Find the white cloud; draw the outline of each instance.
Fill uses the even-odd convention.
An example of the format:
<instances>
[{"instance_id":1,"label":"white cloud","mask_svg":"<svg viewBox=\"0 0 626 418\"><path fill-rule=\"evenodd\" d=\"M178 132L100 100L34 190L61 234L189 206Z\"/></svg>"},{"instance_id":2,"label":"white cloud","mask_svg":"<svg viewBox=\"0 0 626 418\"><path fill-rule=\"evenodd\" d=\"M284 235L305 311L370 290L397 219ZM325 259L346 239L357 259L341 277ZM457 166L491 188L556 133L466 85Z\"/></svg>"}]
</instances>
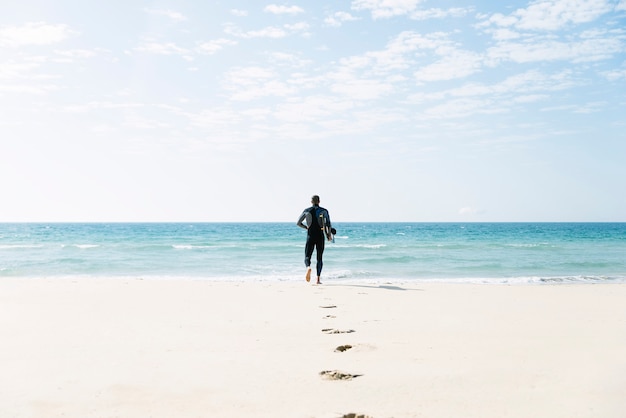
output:
<instances>
[{"instance_id":1,"label":"white cloud","mask_svg":"<svg viewBox=\"0 0 626 418\"><path fill-rule=\"evenodd\" d=\"M443 51L452 49L452 43L447 39L447 35L442 33L434 33L423 35L410 31L404 31L391 40L390 40L384 49L376 51L369 51L361 55L352 56L340 60L342 69L348 71L367 70L377 74L392 74L397 76L399 70L403 70L415 66L416 56L422 54L419 50L436 51L443 53Z\"/></svg>"},{"instance_id":2,"label":"white cloud","mask_svg":"<svg viewBox=\"0 0 626 418\"><path fill-rule=\"evenodd\" d=\"M336 12L330 15L325 18L324 23L329 26L336 27L340 26L345 22L360 20L358 17L353 16L349 13L341 11L340 12Z\"/></svg>"},{"instance_id":3,"label":"white cloud","mask_svg":"<svg viewBox=\"0 0 626 418\"><path fill-rule=\"evenodd\" d=\"M231 92L230 100L239 101L249 101L265 97L283 97L291 95L296 91L296 87L285 82L273 70L260 67L247 67L233 70L226 74L226 82L225 89Z\"/></svg>"},{"instance_id":4,"label":"white cloud","mask_svg":"<svg viewBox=\"0 0 626 418\"><path fill-rule=\"evenodd\" d=\"M248 31L243 31L239 28L231 24L226 24L224 30L226 34L240 38L248 39L253 38L271 38L275 39L287 37L290 34L282 28L278 27L266 27L258 30Z\"/></svg>"},{"instance_id":5,"label":"white cloud","mask_svg":"<svg viewBox=\"0 0 626 418\"><path fill-rule=\"evenodd\" d=\"M448 34L437 32L424 35L410 31L404 31L388 42L385 49L377 51L369 51L361 55L348 57L340 60L341 66L339 72L344 71L352 72L362 70L378 75L394 74L398 81L404 81L404 77L397 77L399 71L418 67L419 61L431 62L414 72L415 79L420 82L426 81L447 80L465 77L480 70L482 63L483 57L477 53L458 49L450 39ZM427 55L434 55L434 59Z\"/></svg>"},{"instance_id":6,"label":"white cloud","mask_svg":"<svg viewBox=\"0 0 626 418\"><path fill-rule=\"evenodd\" d=\"M125 110L130 109L139 109L147 107L144 103L128 102L95 101L92 101L81 104L66 106L62 108L62 112L75 113L85 113L94 110L114 110L121 109ZM121 93L120 96L124 96Z\"/></svg>"},{"instance_id":7,"label":"white cloud","mask_svg":"<svg viewBox=\"0 0 626 418\"><path fill-rule=\"evenodd\" d=\"M495 29L491 31L492 37L493 35L494 40L499 41L505 41L515 39L519 39L521 36L519 32L504 28L505 29Z\"/></svg>"},{"instance_id":8,"label":"white cloud","mask_svg":"<svg viewBox=\"0 0 626 418\"><path fill-rule=\"evenodd\" d=\"M337 136L354 136L372 132L385 126L392 126L402 121L406 122L406 115L401 111L389 111L384 109L365 107L353 97L341 95L313 95L302 97L292 97L277 106L271 114L279 124L273 123L267 126L267 130L273 137L289 139L331 138Z\"/></svg>"},{"instance_id":9,"label":"white cloud","mask_svg":"<svg viewBox=\"0 0 626 418\"><path fill-rule=\"evenodd\" d=\"M566 105L558 106L547 107L540 109L543 111L565 111L573 113L578 113L585 114L596 113L600 111L606 107L606 102L593 102L587 103Z\"/></svg>"},{"instance_id":10,"label":"white cloud","mask_svg":"<svg viewBox=\"0 0 626 418\"><path fill-rule=\"evenodd\" d=\"M571 71L564 71L553 74L546 74L533 70L511 76L500 82L492 84L469 83L460 87L431 93L416 93L407 97L410 103L431 106L424 113L425 118L436 118L440 119L453 117L455 118L469 116L476 113L493 113L510 111L513 105L532 103L549 99L551 92L562 90L575 86L576 82L572 77Z\"/></svg>"},{"instance_id":11,"label":"white cloud","mask_svg":"<svg viewBox=\"0 0 626 418\"><path fill-rule=\"evenodd\" d=\"M59 79L58 75L42 73L38 72L51 62L47 57L39 56L21 56L16 59L0 62L0 92L20 94L28 94L41 95L49 92L62 90L63 86L54 82Z\"/></svg>"},{"instance_id":12,"label":"white cloud","mask_svg":"<svg viewBox=\"0 0 626 418\"><path fill-rule=\"evenodd\" d=\"M478 24L478 27L488 27L492 24L499 27L507 27L514 26L518 21L517 17L511 16L506 16L500 13L496 13L491 15L488 19Z\"/></svg>"},{"instance_id":13,"label":"white cloud","mask_svg":"<svg viewBox=\"0 0 626 418\"><path fill-rule=\"evenodd\" d=\"M143 43L138 47L136 49L137 51L156 54L161 55L184 55L190 52L186 49L178 46L173 42L167 42L161 43L148 41Z\"/></svg>"},{"instance_id":14,"label":"white cloud","mask_svg":"<svg viewBox=\"0 0 626 418\"><path fill-rule=\"evenodd\" d=\"M250 85L255 84L259 80L265 80L273 78L276 74L271 70L260 67L246 67L232 70L227 74L229 81L239 85Z\"/></svg>"},{"instance_id":15,"label":"white cloud","mask_svg":"<svg viewBox=\"0 0 626 418\"><path fill-rule=\"evenodd\" d=\"M212 55L223 49L224 47L229 46L237 45L238 42L228 39L222 38L198 44L197 51L200 53L205 54Z\"/></svg>"},{"instance_id":16,"label":"white cloud","mask_svg":"<svg viewBox=\"0 0 626 418\"><path fill-rule=\"evenodd\" d=\"M332 92L340 94L356 100L372 100L380 98L380 97L393 91L393 85L373 79L367 80L352 79L348 81L337 83L331 86Z\"/></svg>"},{"instance_id":17,"label":"white cloud","mask_svg":"<svg viewBox=\"0 0 626 418\"><path fill-rule=\"evenodd\" d=\"M577 24L589 22L596 19L600 16L611 11L613 7L611 2L607 0L537 0L530 3L527 8L518 9L508 16L498 13L493 14L485 21L478 25L481 27L488 27L493 25L497 27L513 27L519 30L542 31L555 31L572 24Z\"/></svg>"},{"instance_id":18,"label":"white cloud","mask_svg":"<svg viewBox=\"0 0 626 418\"><path fill-rule=\"evenodd\" d=\"M187 20L187 17L180 13L175 11L162 9L144 9L147 13L159 16L164 16L176 22L181 22Z\"/></svg>"},{"instance_id":19,"label":"white cloud","mask_svg":"<svg viewBox=\"0 0 626 418\"><path fill-rule=\"evenodd\" d=\"M432 9L418 10L415 11L410 14L410 18L416 20L436 19L440 19L450 17L462 17L466 15L473 10L469 8L452 8L448 9L430 8Z\"/></svg>"},{"instance_id":20,"label":"white cloud","mask_svg":"<svg viewBox=\"0 0 626 418\"><path fill-rule=\"evenodd\" d=\"M454 99L425 109L419 118L426 119L439 119L462 118L477 114L493 114L506 112L508 109L498 106L493 100L488 98L482 99L475 99L464 98L460 99Z\"/></svg>"},{"instance_id":21,"label":"white cloud","mask_svg":"<svg viewBox=\"0 0 626 418\"><path fill-rule=\"evenodd\" d=\"M55 54L64 57L71 59L84 58L88 58L96 56L96 52L90 50L76 49L71 50L54 50Z\"/></svg>"},{"instance_id":22,"label":"white cloud","mask_svg":"<svg viewBox=\"0 0 626 418\"><path fill-rule=\"evenodd\" d=\"M571 29L574 25L591 22L612 11L615 5L610 0L537 0L530 3L527 8L516 10L508 15L496 13L491 15L482 15L477 18L481 21L476 27L492 35L497 44L487 50L485 65L495 66L504 61L523 63L547 61L593 62L612 58L626 49L626 37L623 29L619 28L612 29L598 28L578 32ZM556 32L568 28L569 33Z\"/></svg>"},{"instance_id":23,"label":"white cloud","mask_svg":"<svg viewBox=\"0 0 626 418\"><path fill-rule=\"evenodd\" d=\"M601 15L609 12L613 9L610 2L606 0L539 0L530 4L528 8L518 10L513 14L519 21L515 24L519 29L536 30L546 30L550 31L557 30L571 23L577 24L587 22L594 20Z\"/></svg>"},{"instance_id":24,"label":"white cloud","mask_svg":"<svg viewBox=\"0 0 626 418\"><path fill-rule=\"evenodd\" d=\"M41 60L34 60L23 60L20 62L11 61L5 62L0 62L0 79L8 79L22 77L30 71L37 68L41 66Z\"/></svg>"},{"instance_id":25,"label":"white cloud","mask_svg":"<svg viewBox=\"0 0 626 418\"><path fill-rule=\"evenodd\" d=\"M620 0L619 4L617 5L616 6L615 10L620 11L626 11L626 0Z\"/></svg>"},{"instance_id":26,"label":"white cloud","mask_svg":"<svg viewBox=\"0 0 626 418\"><path fill-rule=\"evenodd\" d=\"M545 74L535 70L531 70L523 73L511 76L500 83L494 84L493 92L500 94L512 92L525 93L539 91L552 91L561 90L575 86L576 82L573 78L572 70L565 70L552 74Z\"/></svg>"},{"instance_id":27,"label":"white cloud","mask_svg":"<svg viewBox=\"0 0 626 418\"><path fill-rule=\"evenodd\" d=\"M249 12L245 10L235 9L231 9L230 12L232 15L240 17L244 17L248 16Z\"/></svg>"},{"instance_id":28,"label":"white cloud","mask_svg":"<svg viewBox=\"0 0 626 418\"><path fill-rule=\"evenodd\" d=\"M268 54L268 55L273 63L275 63L281 66L295 68L301 68L309 66L314 62L308 59L304 59L297 55L281 52L272 52Z\"/></svg>"},{"instance_id":29,"label":"white cloud","mask_svg":"<svg viewBox=\"0 0 626 418\"><path fill-rule=\"evenodd\" d=\"M449 52L445 53L444 57L432 64L426 66L414 73L415 79L419 82L428 81L449 80L466 77L480 70L481 66L482 57L474 52L458 50L452 50Z\"/></svg>"},{"instance_id":30,"label":"white cloud","mask_svg":"<svg viewBox=\"0 0 626 418\"><path fill-rule=\"evenodd\" d=\"M617 69L609 71L604 72L601 74L609 80L609 81L613 81L626 80L626 68L622 69Z\"/></svg>"},{"instance_id":31,"label":"white cloud","mask_svg":"<svg viewBox=\"0 0 626 418\"><path fill-rule=\"evenodd\" d=\"M285 97L293 94L298 90L293 86L288 84L280 80L268 80L268 81L243 89L239 89L231 96L231 100L240 101L249 101L266 97Z\"/></svg>"},{"instance_id":32,"label":"white cloud","mask_svg":"<svg viewBox=\"0 0 626 418\"><path fill-rule=\"evenodd\" d=\"M304 121L313 122L327 119L331 116L336 115L342 115L354 108L354 104L351 100L341 99L333 96L312 95L300 98L292 98L278 106L274 115L278 120L285 121Z\"/></svg>"},{"instance_id":33,"label":"white cloud","mask_svg":"<svg viewBox=\"0 0 626 418\"><path fill-rule=\"evenodd\" d=\"M458 214L464 216L471 216L484 214L485 212L484 210L475 208L473 207L464 207L460 209L459 208Z\"/></svg>"},{"instance_id":34,"label":"white cloud","mask_svg":"<svg viewBox=\"0 0 626 418\"><path fill-rule=\"evenodd\" d=\"M258 38L264 38L277 39L284 38L290 35L295 34L307 35L307 31L310 27L308 23L304 22L297 22L299 23L286 24L281 27L271 26L256 30L244 31L232 23L225 24L224 31L227 34L239 38L247 39Z\"/></svg>"},{"instance_id":35,"label":"white cloud","mask_svg":"<svg viewBox=\"0 0 626 418\"><path fill-rule=\"evenodd\" d=\"M48 45L61 42L77 33L70 29L67 25L61 24L49 24L42 22L31 22L17 26L6 26L0 28L0 47L18 47L32 45Z\"/></svg>"},{"instance_id":36,"label":"white cloud","mask_svg":"<svg viewBox=\"0 0 626 418\"><path fill-rule=\"evenodd\" d=\"M289 34L281 28L273 27L267 27L262 29L254 31L249 31L241 34L242 37L247 38L282 38L287 36Z\"/></svg>"},{"instance_id":37,"label":"white cloud","mask_svg":"<svg viewBox=\"0 0 626 418\"><path fill-rule=\"evenodd\" d=\"M49 58L50 62L70 64L84 63L86 59L96 57L99 53L103 53L104 51L97 49L93 50L75 49L69 50L54 50L54 56Z\"/></svg>"},{"instance_id":38,"label":"white cloud","mask_svg":"<svg viewBox=\"0 0 626 418\"><path fill-rule=\"evenodd\" d=\"M419 33L410 31L407 31L400 34L396 39L401 40L408 50L412 51L416 49L436 49L450 45L452 44L448 39L448 34L441 32L434 32L423 35Z\"/></svg>"},{"instance_id":39,"label":"white cloud","mask_svg":"<svg viewBox=\"0 0 626 418\"><path fill-rule=\"evenodd\" d=\"M394 16L405 15L410 13L416 10L418 4L424 0L353 0L351 6L353 10L369 10L374 19L381 18L389 18Z\"/></svg>"},{"instance_id":40,"label":"white cloud","mask_svg":"<svg viewBox=\"0 0 626 418\"><path fill-rule=\"evenodd\" d=\"M28 94L41 95L52 91L56 91L60 90L60 87L52 84L46 85L19 84L13 84L8 85L0 85L0 92L14 93L23 94Z\"/></svg>"},{"instance_id":41,"label":"white cloud","mask_svg":"<svg viewBox=\"0 0 626 418\"><path fill-rule=\"evenodd\" d=\"M305 10L297 6L285 6L272 4L265 7L263 11L275 14L296 14L303 13Z\"/></svg>"},{"instance_id":42,"label":"white cloud","mask_svg":"<svg viewBox=\"0 0 626 418\"><path fill-rule=\"evenodd\" d=\"M511 61L519 63L524 63L544 61L569 60L575 62L589 62L609 58L625 49L624 41L617 37L605 36L598 36L593 38L581 39L577 41L567 42L549 39L532 39L521 42L501 42L496 46L488 49L486 54L488 62L493 66L503 61Z\"/></svg>"},{"instance_id":43,"label":"white cloud","mask_svg":"<svg viewBox=\"0 0 626 418\"><path fill-rule=\"evenodd\" d=\"M296 22L298 23L290 24L286 24L284 25L285 29L286 29L291 32L306 32L310 27L309 23L303 22Z\"/></svg>"},{"instance_id":44,"label":"white cloud","mask_svg":"<svg viewBox=\"0 0 626 418\"><path fill-rule=\"evenodd\" d=\"M514 102L519 103L532 103L548 99L550 95L542 94L530 94L528 95L521 95L513 99Z\"/></svg>"}]
</instances>

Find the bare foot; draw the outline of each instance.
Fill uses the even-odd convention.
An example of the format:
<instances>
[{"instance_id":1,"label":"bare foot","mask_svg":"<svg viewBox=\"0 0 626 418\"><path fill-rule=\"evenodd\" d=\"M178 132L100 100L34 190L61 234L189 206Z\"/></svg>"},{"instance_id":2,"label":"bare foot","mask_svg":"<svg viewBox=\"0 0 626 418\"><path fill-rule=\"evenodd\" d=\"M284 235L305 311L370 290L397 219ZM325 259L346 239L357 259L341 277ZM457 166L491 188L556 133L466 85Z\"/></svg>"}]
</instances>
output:
<instances>
[{"instance_id":1,"label":"bare foot","mask_svg":"<svg viewBox=\"0 0 626 418\"><path fill-rule=\"evenodd\" d=\"M309 267L307 268L306 277L306 281L309 282L310 282L311 276L311 267Z\"/></svg>"}]
</instances>

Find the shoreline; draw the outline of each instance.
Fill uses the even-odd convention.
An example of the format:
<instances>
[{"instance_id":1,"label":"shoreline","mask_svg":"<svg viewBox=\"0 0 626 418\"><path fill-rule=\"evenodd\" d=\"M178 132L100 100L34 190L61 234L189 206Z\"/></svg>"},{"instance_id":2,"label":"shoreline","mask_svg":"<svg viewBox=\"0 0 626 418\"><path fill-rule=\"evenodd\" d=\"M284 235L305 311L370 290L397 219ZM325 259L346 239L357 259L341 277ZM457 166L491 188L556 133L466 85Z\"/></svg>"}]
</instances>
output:
<instances>
[{"instance_id":1,"label":"shoreline","mask_svg":"<svg viewBox=\"0 0 626 418\"><path fill-rule=\"evenodd\" d=\"M626 285L626 276L600 276L586 275L568 276L564 275L546 276L485 277L456 277L448 278L436 277L432 278L420 277L416 278L398 277L342 278L336 278L332 272L325 273L322 278L323 285L334 286L356 286L363 285L372 286L393 285L411 287L438 285L512 286L609 285ZM147 274L125 275L101 274L95 275L81 274L59 275L0 276L0 280L30 281L118 281L197 282L239 284L298 284L304 281L304 269L299 269L297 273L282 276L258 275L209 276L205 275L163 275Z\"/></svg>"},{"instance_id":2,"label":"shoreline","mask_svg":"<svg viewBox=\"0 0 626 418\"><path fill-rule=\"evenodd\" d=\"M626 406L626 283L513 285L406 282L363 284L331 282L316 286L300 281L235 282L206 280L72 279L4 278L0 280L0 337L3 342L0 408L12 417L205 417L340 417L352 413L374 417L462 416L467 417L621 417ZM331 380L352 375L352 380Z\"/></svg>"}]
</instances>

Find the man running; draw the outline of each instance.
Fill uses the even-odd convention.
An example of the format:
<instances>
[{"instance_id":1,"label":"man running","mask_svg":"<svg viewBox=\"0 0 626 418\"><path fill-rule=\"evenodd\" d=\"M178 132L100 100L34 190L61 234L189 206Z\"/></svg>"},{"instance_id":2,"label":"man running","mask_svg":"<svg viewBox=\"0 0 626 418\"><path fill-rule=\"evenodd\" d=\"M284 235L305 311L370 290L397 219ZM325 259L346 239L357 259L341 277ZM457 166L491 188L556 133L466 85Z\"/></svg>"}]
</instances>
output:
<instances>
[{"instance_id":1,"label":"man running","mask_svg":"<svg viewBox=\"0 0 626 418\"><path fill-rule=\"evenodd\" d=\"M314 248L316 249L316 254L317 262L316 266L317 274L317 284L321 284L320 278L323 265L322 259L324 250L325 239L331 240L331 221L327 210L319 206L320 200L319 195L314 195L311 200L312 206L304 210L297 222L297 226L307 230L307 238L305 248L305 264L307 268L306 277L306 281L309 282L311 277L311 259Z\"/></svg>"}]
</instances>

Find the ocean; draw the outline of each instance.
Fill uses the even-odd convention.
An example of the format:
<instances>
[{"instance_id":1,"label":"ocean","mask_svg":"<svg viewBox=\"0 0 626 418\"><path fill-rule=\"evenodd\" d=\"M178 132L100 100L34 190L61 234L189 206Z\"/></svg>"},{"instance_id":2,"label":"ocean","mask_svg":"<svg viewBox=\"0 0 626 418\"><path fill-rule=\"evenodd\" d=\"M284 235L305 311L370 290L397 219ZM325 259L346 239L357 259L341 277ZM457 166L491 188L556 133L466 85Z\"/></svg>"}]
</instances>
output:
<instances>
[{"instance_id":1,"label":"ocean","mask_svg":"<svg viewBox=\"0 0 626 418\"><path fill-rule=\"evenodd\" d=\"M335 242L326 244L322 280L328 282L386 283L391 282L463 282L505 284L578 283L626 282L626 223L365 223L337 222ZM87 279L91 277L247 281L304 281L304 260L305 232L294 223L0 223L0 277Z\"/></svg>"}]
</instances>

